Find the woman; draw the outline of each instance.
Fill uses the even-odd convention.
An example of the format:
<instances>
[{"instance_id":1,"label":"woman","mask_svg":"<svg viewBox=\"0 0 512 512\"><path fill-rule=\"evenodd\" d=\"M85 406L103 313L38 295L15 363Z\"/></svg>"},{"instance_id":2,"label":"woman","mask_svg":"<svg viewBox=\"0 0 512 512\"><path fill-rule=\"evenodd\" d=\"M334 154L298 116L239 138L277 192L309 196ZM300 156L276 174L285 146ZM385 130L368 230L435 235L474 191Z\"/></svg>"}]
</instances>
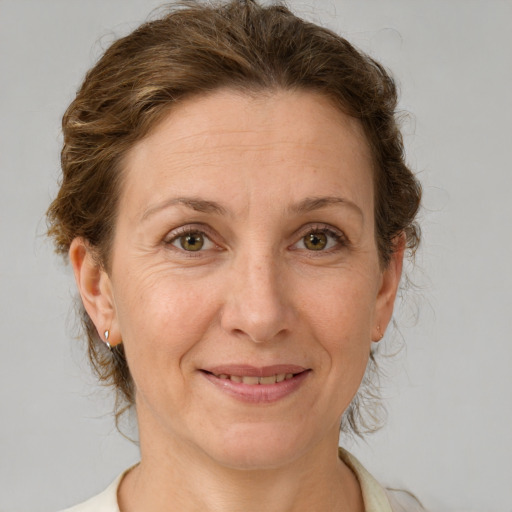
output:
<instances>
[{"instance_id":1,"label":"woman","mask_svg":"<svg viewBox=\"0 0 512 512\"><path fill-rule=\"evenodd\" d=\"M404 162L401 138L394 116L397 98L393 82L381 66L333 33L298 19L282 6L264 7L252 2L234 2L217 6L190 4L142 27L112 45L88 75L63 119L62 186L49 211L50 231L59 252L69 255L84 308L83 316L91 358L102 380L115 386L121 404L136 407L142 462L118 478L105 492L72 511L254 510L390 511L387 494L350 454L337 448L340 428L360 432L366 427L357 394L364 376L372 371L372 342L380 342L391 318L405 251L416 249L419 239L414 219L420 200L420 186Z\"/></svg>"}]
</instances>

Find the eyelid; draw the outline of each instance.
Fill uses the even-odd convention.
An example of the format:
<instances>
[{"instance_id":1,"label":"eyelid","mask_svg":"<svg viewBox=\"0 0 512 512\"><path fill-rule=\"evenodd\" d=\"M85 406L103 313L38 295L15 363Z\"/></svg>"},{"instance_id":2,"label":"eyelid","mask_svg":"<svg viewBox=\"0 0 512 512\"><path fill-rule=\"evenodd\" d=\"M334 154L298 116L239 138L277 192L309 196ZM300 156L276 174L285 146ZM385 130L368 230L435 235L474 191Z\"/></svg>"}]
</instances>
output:
<instances>
[{"instance_id":1,"label":"eyelid","mask_svg":"<svg viewBox=\"0 0 512 512\"><path fill-rule=\"evenodd\" d=\"M175 248L177 251L189 254L190 255L198 255L198 253L205 252L204 250L200 250L196 252L190 251L181 250L173 245L173 242L180 237L188 234L195 233L199 233L207 239L218 249L220 248L218 243L214 240L215 236L212 234L213 232L207 225L199 223L194 223L181 226L172 230L165 236L163 241L165 244Z\"/></svg>"},{"instance_id":2,"label":"eyelid","mask_svg":"<svg viewBox=\"0 0 512 512\"><path fill-rule=\"evenodd\" d=\"M329 253L351 245L350 240L343 231L329 224L319 223L313 223L302 227L297 231L295 237L299 239L289 247L299 250L295 247L306 235L317 232L321 232L335 239L337 243L336 246L326 250L318 251L318 253ZM189 256L197 256L206 251L200 250L196 252L181 250L173 246L173 242L180 237L190 233L200 233L220 250L220 245L214 240L216 236L213 231L208 225L200 223L194 223L181 226L170 231L163 240L165 244L175 248L177 251L185 253ZM307 251L313 253L314 251Z\"/></svg>"},{"instance_id":3,"label":"eyelid","mask_svg":"<svg viewBox=\"0 0 512 512\"><path fill-rule=\"evenodd\" d=\"M299 230L297 235L298 239L292 246L292 248L298 244L303 238L309 234L319 232L323 233L334 238L337 242L336 246L322 251L318 251L316 254L327 253L338 250L345 247L352 245L349 239L343 231L329 224L319 223L313 223L303 227ZM315 253L315 251L309 251L307 252Z\"/></svg>"}]
</instances>

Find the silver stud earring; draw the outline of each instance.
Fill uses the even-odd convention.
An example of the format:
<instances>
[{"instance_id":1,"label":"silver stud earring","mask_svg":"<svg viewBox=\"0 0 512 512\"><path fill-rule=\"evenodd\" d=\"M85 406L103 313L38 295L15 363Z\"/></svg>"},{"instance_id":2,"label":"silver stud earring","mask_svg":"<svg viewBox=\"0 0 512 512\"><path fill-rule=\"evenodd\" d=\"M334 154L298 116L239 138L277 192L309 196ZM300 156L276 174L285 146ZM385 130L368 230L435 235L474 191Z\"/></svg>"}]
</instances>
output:
<instances>
[{"instance_id":1,"label":"silver stud earring","mask_svg":"<svg viewBox=\"0 0 512 512\"><path fill-rule=\"evenodd\" d=\"M112 348L108 340L109 338L110 333L109 330L105 330L104 332L104 336L105 340L104 342L107 346L110 351L112 351Z\"/></svg>"}]
</instances>

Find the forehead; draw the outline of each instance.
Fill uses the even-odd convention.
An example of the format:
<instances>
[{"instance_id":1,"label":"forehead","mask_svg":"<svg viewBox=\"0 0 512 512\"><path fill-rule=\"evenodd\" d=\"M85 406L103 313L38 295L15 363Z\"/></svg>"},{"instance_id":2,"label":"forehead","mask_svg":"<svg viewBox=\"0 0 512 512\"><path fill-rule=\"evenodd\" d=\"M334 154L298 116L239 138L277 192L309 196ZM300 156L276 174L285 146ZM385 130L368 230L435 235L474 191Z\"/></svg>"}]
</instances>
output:
<instances>
[{"instance_id":1,"label":"forehead","mask_svg":"<svg viewBox=\"0 0 512 512\"><path fill-rule=\"evenodd\" d=\"M172 137L174 145L179 143L181 148L192 147L198 142L190 138L203 139L207 146L209 141L213 147L221 138L235 135L239 143L249 142L252 137L261 139L256 142L263 142L263 136L267 142L277 139L283 142L327 145L341 143L344 151L360 152L370 157L370 152L361 123L356 119L345 114L328 98L322 94L306 90L288 91L282 90L245 93L231 89L221 89L208 94L193 96L177 103L171 110L150 132L144 139L135 144L130 153L141 152L146 148L167 145Z\"/></svg>"},{"instance_id":2,"label":"forehead","mask_svg":"<svg viewBox=\"0 0 512 512\"><path fill-rule=\"evenodd\" d=\"M232 200L233 187L238 187L242 202L268 197L269 191L281 190L283 198L298 202L308 189L310 196L339 194L352 196L351 200L368 201L373 189L371 156L360 122L340 112L326 97L315 93L302 91L282 91L263 94L257 97L229 90L221 90L208 95L190 98L177 105L147 136L133 147L125 158L125 195L136 209L143 208L148 201L164 200L169 194L178 194L208 196L215 200Z\"/></svg>"}]
</instances>

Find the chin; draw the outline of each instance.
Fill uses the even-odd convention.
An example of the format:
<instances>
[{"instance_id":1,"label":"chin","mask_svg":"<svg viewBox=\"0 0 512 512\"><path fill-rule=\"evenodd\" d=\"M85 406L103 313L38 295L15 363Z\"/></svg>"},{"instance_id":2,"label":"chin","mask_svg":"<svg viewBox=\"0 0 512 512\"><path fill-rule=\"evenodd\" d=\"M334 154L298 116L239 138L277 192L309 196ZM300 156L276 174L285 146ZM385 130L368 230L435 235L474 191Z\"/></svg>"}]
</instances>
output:
<instances>
[{"instance_id":1,"label":"chin","mask_svg":"<svg viewBox=\"0 0 512 512\"><path fill-rule=\"evenodd\" d=\"M299 437L289 429L273 428L260 424L254 424L230 430L223 436L220 442L204 448L211 458L224 467L240 470L265 470L278 468L293 463L307 448L307 441Z\"/></svg>"}]
</instances>

